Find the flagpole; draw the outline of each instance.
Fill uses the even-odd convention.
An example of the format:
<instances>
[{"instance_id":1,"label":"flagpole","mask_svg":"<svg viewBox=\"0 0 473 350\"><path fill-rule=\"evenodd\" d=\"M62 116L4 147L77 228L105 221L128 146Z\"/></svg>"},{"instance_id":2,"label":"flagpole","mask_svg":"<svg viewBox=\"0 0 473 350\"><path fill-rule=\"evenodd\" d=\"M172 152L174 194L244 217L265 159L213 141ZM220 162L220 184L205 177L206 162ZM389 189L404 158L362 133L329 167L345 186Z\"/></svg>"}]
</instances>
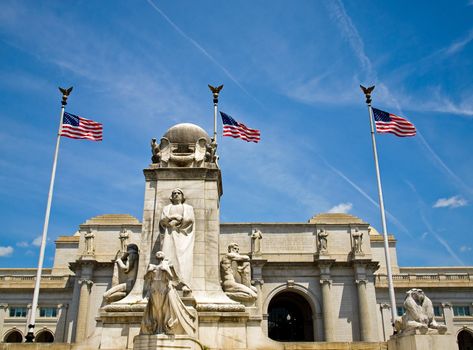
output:
<instances>
[{"instance_id":1,"label":"flagpole","mask_svg":"<svg viewBox=\"0 0 473 350\"><path fill-rule=\"evenodd\" d=\"M218 100L219 94L223 87L223 85L217 86L219 87L214 87L210 85L208 85L208 86L211 91L213 95L214 111L214 128L213 141L216 146L217 142L217 123L218 105Z\"/></svg>"},{"instance_id":2,"label":"flagpole","mask_svg":"<svg viewBox=\"0 0 473 350\"><path fill-rule=\"evenodd\" d=\"M391 306L391 319L393 326L397 315L395 295L392 274L391 262L390 258L388 237L386 220L380 174L379 166L376 143L374 131L374 126L371 102L371 93L374 89L374 86L366 88L360 85L362 90L365 95L369 113L371 134L373 152L377 179L377 183L381 216L383 232L385 256L387 273L389 294Z\"/></svg>"},{"instance_id":3,"label":"flagpole","mask_svg":"<svg viewBox=\"0 0 473 350\"><path fill-rule=\"evenodd\" d=\"M37 271L34 290L32 305L30 312L28 324L28 332L25 337L27 342L33 342L34 338L35 338L34 333L36 313L38 302L42 270L48 229L53 191L54 186L57 162L60 140L61 135L60 135L62 126L65 108L67 104L67 98L72 90L72 86L68 89L59 88L60 92L63 94L61 104L61 108L59 126L54 157L49 190L46 211L42 235L41 245Z\"/></svg>"}]
</instances>

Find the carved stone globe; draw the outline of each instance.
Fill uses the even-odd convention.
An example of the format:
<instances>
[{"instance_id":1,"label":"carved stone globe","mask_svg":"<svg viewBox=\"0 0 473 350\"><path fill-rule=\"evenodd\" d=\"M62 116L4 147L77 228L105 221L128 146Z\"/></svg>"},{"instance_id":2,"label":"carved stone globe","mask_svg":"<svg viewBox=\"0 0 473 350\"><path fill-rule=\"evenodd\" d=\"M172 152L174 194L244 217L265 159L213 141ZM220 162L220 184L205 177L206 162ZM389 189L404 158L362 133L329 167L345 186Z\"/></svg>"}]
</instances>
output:
<instances>
[{"instance_id":1,"label":"carved stone globe","mask_svg":"<svg viewBox=\"0 0 473 350\"><path fill-rule=\"evenodd\" d=\"M199 139L204 138L206 139L207 143L210 143L210 138L206 131L200 127L194 124L190 123L180 123L172 126L162 137L168 139L171 144L195 144Z\"/></svg>"}]
</instances>

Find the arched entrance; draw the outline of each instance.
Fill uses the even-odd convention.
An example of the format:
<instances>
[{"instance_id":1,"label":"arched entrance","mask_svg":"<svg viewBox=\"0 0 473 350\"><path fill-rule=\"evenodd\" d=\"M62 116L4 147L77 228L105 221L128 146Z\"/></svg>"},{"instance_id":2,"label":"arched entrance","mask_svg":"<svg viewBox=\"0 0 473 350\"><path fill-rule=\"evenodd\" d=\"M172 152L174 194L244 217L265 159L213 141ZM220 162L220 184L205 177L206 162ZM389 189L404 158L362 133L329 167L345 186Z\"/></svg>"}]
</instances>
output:
<instances>
[{"instance_id":1,"label":"arched entrance","mask_svg":"<svg viewBox=\"0 0 473 350\"><path fill-rule=\"evenodd\" d=\"M473 334L467 330L463 330L458 333L457 338L457 339L459 350L473 350Z\"/></svg>"},{"instance_id":2,"label":"arched entrance","mask_svg":"<svg viewBox=\"0 0 473 350\"><path fill-rule=\"evenodd\" d=\"M10 332L5 336L4 341L6 343L20 343L23 341L23 337L21 333L19 331L15 330L14 330Z\"/></svg>"},{"instance_id":3,"label":"arched entrance","mask_svg":"<svg viewBox=\"0 0 473 350\"><path fill-rule=\"evenodd\" d=\"M38 333L35 338L35 342L40 343L50 343L54 342L54 336L51 332L47 330L43 330Z\"/></svg>"},{"instance_id":4,"label":"arched entrance","mask_svg":"<svg viewBox=\"0 0 473 350\"><path fill-rule=\"evenodd\" d=\"M307 300L298 293L290 292L281 292L274 297L270 302L268 308L268 334L269 338L279 341L314 341L313 326L312 316L313 312L311 307Z\"/></svg>"}]
</instances>

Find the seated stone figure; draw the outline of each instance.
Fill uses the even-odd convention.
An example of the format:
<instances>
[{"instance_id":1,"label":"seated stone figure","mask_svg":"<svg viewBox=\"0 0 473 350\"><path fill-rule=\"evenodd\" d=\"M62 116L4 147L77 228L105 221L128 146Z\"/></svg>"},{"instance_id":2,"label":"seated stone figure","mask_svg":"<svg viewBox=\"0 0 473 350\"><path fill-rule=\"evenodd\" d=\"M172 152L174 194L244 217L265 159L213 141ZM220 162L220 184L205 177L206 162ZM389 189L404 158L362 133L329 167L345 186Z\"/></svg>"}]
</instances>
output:
<instances>
[{"instance_id":1,"label":"seated stone figure","mask_svg":"<svg viewBox=\"0 0 473 350\"><path fill-rule=\"evenodd\" d=\"M447 331L447 327L444 325L439 325L435 320L433 306L431 301L424 293L421 289L415 289L415 288L408 291L403 304L405 312L402 316L395 321L395 328L398 333L408 333L415 332L417 329L422 334L428 333L429 329L437 330L438 333L443 334Z\"/></svg>"},{"instance_id":2,"label":"seated stone figure","mask_svg":"<svg viewBox=\"0 0 473 350\"><path fill-rule=\"evenodd\" d=\"M109 303L122 299L131 291L136 279L138 268L138 246L135 244L128 244L126 252L119 258L115 259L114 277L112 281L112 287L104 293L104 299Z\"/></svg>"},{"instance_id":3,"label":"seated stone figure","mask_svg":"<svg viewBox=\"0 0 473 350\"><path fill-rule=\"evenodd\" d=\"M228 252L225 257L223 257L220 264L221 280L223 291L231 298L238 301L254 301L257 297L256 288L250 285L250 258L246 255L240 255L238 244L233 243L228 246ZM235 272L232 267L232 263L236 263L236 272L241 283L238 283L235 278Z\"/></svg>"}]
</instances>

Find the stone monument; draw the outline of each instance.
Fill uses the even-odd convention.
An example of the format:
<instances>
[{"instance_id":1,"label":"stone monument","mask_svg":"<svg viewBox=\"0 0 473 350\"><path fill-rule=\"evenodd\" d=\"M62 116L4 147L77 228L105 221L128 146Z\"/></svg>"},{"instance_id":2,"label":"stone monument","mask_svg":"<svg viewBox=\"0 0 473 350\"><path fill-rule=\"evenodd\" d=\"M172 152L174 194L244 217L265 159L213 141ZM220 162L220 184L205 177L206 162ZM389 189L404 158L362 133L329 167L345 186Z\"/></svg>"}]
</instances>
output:
<instances>
[{"instance_id":1,"label":"stone monument","mask_svg":"<svg viewBox=\"0 0 473 350\"><path fill-rule=\"evenodd\" d=\"M220 198L223 192L221 174L217 164L216 144L203 129L193 124L186 123L173 126L163 135L159 144L154 138L151 142L151 164L144 170L145 186L143 221L136 276L133 283L123 281L106 292L105 299L108 304L102 307L97 323L97 331L95 336L101 349L155 349L159 348L202 349L282 349L283 345L267 338L261 329L262 315L257 290L252 284L250 260L249 255L240 254L238 245L232 244L225 255L221 256L219 250L220 221L219 216ZM126 269L126 257L117 258L117 268ZM254 254L259 254L261 234L255 238Z\"/></svg>"},{"instance_id":2,"label":"stone monument","mask_svg":"<svg viewBox=\"0 0 473 350\"><path fill-rule=\"evenodd\" d=\"M456 339L452 335L447 333L447 327L436 322L434 316L434 309L431 301L424 293L421 289L413 288L406 292L406 296L403 305L405 312L402 316L396 319L394 326L396 334L389 339L388 346L388 350L422 350L427 349L431 350L452 349L456 348Z\"/></svg>"}]
</instances>

